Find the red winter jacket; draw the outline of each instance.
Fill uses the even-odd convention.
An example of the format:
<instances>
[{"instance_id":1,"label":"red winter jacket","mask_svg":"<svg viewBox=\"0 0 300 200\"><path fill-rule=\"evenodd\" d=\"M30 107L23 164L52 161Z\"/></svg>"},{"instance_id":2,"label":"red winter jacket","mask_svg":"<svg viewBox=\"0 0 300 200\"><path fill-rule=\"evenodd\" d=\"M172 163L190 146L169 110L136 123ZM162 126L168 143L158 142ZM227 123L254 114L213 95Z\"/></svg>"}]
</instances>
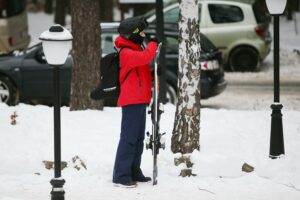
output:
<instances>
[{"instance_id":1,"label":"red winter jacket","mask_svg":"<svg viewBox=\"0 0 300 200\"><path fill-rule=\"evenodd\" d=\"M144 51L141 46L126 39L120 36L118 36L115 41L115 45L117 48L123 48L121 52L120 55L120 64L121 68L119 78L121 90L117 105L120 106L124 106L132 104L137 104L150 103L151 99L151 92L152 82L151 69L148 64L154 59L157 46L157 42L149 42ZM122 47L130 47L128 48L124 48Z\"/></svg>"}]
</instances>

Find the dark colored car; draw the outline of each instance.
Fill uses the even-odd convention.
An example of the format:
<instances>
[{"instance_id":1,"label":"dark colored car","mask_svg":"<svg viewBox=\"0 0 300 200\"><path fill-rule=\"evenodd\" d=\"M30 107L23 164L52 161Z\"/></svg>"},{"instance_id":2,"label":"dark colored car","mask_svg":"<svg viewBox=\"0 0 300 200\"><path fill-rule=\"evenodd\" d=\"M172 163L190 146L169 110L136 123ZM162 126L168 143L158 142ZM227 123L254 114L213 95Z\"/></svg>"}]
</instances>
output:
<instances>
[{"instance_id":1,"label":"dark colored car","mask_svg":"<svg viewBox=\"0 0 300 200\"><path fill-rule=\"evenodd\" d=\"M53 92L53 76L52 69L47 63L45 59L41 43L40 43L22 52L10 56L0 57L0 101L12 105L23 102L51 103ZM224 79L224 74L222 64L222 58L221 53L205 36L201 35L201 46L202 50L201 55L201 82L201 98L206 99L214 96L222 92L226 87L226 82ZM166 64L167 97L170 103L176 103L178 57L178 32L174 31L165 31L166 41ZM62 104L68 105L70 93L72 58L70 54L65 64L61 69L61 96ZM114 23L102 24L101 44L104 55L115 51L113 47L113 42L117 34L117 24ZM151 34L155 34L154 30L149 29L146 33ZM97 83L94 84L96 88Z\"/></svg>"}]
</instances>

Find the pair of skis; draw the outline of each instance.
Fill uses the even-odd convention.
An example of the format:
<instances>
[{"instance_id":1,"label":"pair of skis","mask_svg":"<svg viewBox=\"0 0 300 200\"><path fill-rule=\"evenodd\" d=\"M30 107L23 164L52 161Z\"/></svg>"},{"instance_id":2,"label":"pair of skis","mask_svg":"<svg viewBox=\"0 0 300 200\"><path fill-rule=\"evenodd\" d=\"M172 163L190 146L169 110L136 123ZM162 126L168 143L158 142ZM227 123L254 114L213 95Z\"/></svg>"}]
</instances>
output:
<instances>
[{"instance_id":1,"label":"pair of skis","mask_svg":"<svg viewBox=\"0 0 300 200\"><path fill-rule=\"evenodd\" d=\"M160 42L156 51L155 61L154 72L154 79L153 100L150 112L149 113L151 114L152 126L152 133L147 132L146 147L146 149L150 149L152 150L153 160L153 185L156 185L157 183L158 168L157 165L157 158L159 151L160 148L165 149L165 142L163 137L162 137L165 133L161 134L159 131L159 126L160 116L163 112L162 105L159 101L158 89L158 76L157 72L159 60L161 46L163 45Z\"/></svg>"}]
</instances>

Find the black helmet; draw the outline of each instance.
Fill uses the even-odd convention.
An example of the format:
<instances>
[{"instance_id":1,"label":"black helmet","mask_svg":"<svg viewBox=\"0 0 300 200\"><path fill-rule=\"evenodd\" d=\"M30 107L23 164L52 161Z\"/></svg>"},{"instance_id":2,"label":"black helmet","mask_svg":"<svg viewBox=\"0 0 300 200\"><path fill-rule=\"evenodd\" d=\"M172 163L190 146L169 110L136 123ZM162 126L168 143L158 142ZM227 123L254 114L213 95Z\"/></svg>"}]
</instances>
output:
<instances>
[{"instance_id":1,"label":"black helmet","mask_svg":"<svg viewBox=\"0 0 300 200\"><path fill-rule=\"evenodd\" d=\"M136 41L136 38L138 38L141 31L142 32L148 26L148 22L143 18L133 17L132 18L128 18L122 21L121 22L118 28L118 31L121 36L130 40L136 43L140 43L140 40Z\"/></svg>"}]
</instances>

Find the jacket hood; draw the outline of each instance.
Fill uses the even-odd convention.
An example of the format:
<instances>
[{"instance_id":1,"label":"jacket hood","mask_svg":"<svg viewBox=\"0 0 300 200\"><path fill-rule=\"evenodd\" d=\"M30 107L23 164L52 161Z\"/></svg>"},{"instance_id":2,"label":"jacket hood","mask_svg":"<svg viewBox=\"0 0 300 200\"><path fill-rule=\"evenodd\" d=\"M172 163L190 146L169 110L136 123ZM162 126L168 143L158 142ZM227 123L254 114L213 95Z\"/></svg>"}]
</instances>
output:
<instances>
[{"instance_id":1,"label":"jacket hood","mask_svg":"<svg viewBox=\"0 0 300 200\"><path fill-rule=\"evenodd\" d=\"M119 35L116 39L115 41L115 45L117 48L128 47L132 47L130 48L138 50L142 49L141 45L135 43L127 39L126 39Z\"/></svg>"}]
</instances>

